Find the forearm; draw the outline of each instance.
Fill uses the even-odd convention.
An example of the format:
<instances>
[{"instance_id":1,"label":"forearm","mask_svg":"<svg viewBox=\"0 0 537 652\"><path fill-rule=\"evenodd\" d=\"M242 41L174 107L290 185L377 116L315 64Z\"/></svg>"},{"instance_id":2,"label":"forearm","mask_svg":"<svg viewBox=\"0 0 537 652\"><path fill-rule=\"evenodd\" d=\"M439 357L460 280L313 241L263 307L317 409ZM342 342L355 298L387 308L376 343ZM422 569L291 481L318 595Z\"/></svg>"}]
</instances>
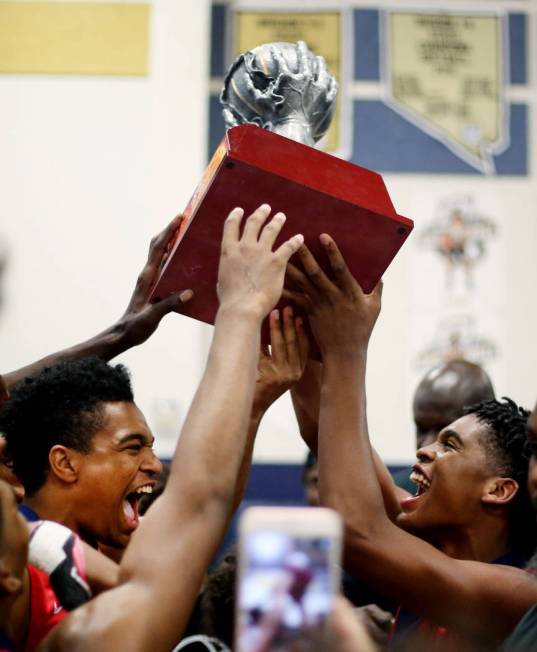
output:
<instances>
[{"instance_id":1,"label":"forearm","mask_svg":"<svg viewBox=\"0 0 537 652\"><path fill-rule=\"evenodd\" d=\"M186 491L195 486L197 499L201 499L200 490L208 497L231 501L235 487L247 440L248 426L252 405L260 337L260 319L251 315L239 315L226 309L219 311L215 325L215 333L206 369L183 428L171 471L170 482L179 481Z\"/></svg>"},{"instance_id":2,"label":"forearm","mask_svg":"<svg viewBox=\"0 0 537 652\"><path fill-rule=\"evenodd\" d=\"M251 415L248 428L247 439L238 475L233 502L231 518L242 502L248 481L250 469L252 462L256 436L260 423L265 411L263 410L259 411L254 408Z\"/></svg>"},{"instance_id":3,"label":"forearm","mask_svg":"<svg viewBox=\"0 0 537 652\"><path fill-rule=\"evenodd\" d=\"M320 490L322 503L339 510L348 527L364 536L379 519L386 518L383 501L367 430L365 380L367 354L365 349L353 356L327 356L324 361L322 382L319 438Z\"/></svg>"},{"instance_id":4,"label":"forearm","mask_svg":"<svg viewBox=\"0 0 537 652\"><path fill-rule=\"evenodd\" d=\"M239 470L246 444L259 346L260 319L246 315L238 315L233 312L220 311L217 317L212 345L206 369L182 430L172 464L166 490L147 514L128 547L120 567L120 582L135 581L150 591L158 591L163 602L170 605L169 619L178 625L188 614L202 583L204 574L224 534L231 512ZM170 567L181 569L176 582L169 582ZM160 604L158 616L163 618L163 608ZM155 560L154 551L158 546L159 558ZM177 610L178 603L184 608L184 613Z\"/></svg>"},{"instance_id":5,"label":"forearm","mask_svg":"<svg viewBox=\"0 0 537 652\"><path fill-rule=\"evenodd\" d=\"M125 341L124 332L120 322L114 325L88 340L68 348L56 352L28 365L14 371L4 374L4 380L8 390L26 377L36 374L44 368L60 362L79 359L85 357L94 356L109 360L118 355L129 347Z\"/></svg>"},{"instance_id":6,"label":"forearm","mask_svg":"<svg viewBox=\"0 0 537 652\"><path fill-rule=\"evenodd\" d=\"M318 456L319 407L322 376L322 365L316 362L308 361L304 375L291 389L292 401L300 432L303 440L314 455ZM371 447L376 472L380 485L387 514L393 521L400 511L400 505L397 495L397 491L390 474L384 463L375 450Z\"/></svg>"},{"instance_id":7,"label":"forearm","mask_svg":"<svg viewBox=\"0 0 537 652\"><path fill-rule=\"evenodd\" d=\"M86 560L86 573L88 582L94 596L102 592L110 589L116 586L118 582L119 572L119 566L110 559L97 551L87 544L83 542L83 546Z\"/></svg>"}]
</instances>

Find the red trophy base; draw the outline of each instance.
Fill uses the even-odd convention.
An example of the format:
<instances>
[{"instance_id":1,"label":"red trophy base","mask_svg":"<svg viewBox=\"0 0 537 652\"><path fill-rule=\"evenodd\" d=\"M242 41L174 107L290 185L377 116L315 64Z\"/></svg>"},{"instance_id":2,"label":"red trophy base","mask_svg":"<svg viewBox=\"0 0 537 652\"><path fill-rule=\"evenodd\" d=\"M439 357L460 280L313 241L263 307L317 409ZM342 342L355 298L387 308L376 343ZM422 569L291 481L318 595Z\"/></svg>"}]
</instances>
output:
<instances>
[{"instance_id":1,"label":"red trophy base","mask_svg":"<svg viewBox=\"0 0 537 652\"><path fill-rule=\"evenodd\" d=\"M177 291L191 287L195 296L180 309L183 314L208 323L214 323L218 305L216 287L223 223L229 212L237 206L243 207L246 217L264 202L270 204L274 213L281 210L288 217L274 248L297 232L303 234L307 245L322 266L328 268L326 257L318 238L322 232L329 233L337 243L352 273L366 293L372 291L412 230L413 221L396 213L381 176L371 171L253 125L243 125L229 130L218 148L185 211L185 218L152 292L151 301L158 301Z\"/></svg>"}]
</instances>

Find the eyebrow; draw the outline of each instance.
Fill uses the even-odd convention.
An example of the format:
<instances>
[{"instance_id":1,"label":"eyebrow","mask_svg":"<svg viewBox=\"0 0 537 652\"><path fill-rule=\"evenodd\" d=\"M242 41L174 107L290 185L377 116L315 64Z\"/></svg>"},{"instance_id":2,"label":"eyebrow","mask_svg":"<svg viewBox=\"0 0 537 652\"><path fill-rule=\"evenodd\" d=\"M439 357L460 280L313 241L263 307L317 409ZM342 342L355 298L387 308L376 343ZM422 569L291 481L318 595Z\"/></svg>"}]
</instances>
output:
<instances>
[{"instance_id":1,"label":"eyebrow","mask_svg":"<svg viewBox=\"0 0 537 652\"><path fill-rule=\"evenodd\" d=\"M460 446L464 448L464 443L462 439L459 434L455 431L451 429L446 429L448 430L444 430L441 434L442 439L455 439Z\"/></svg>"},{"instance_id":2,"label":"eyebrow","mask_svg":"<svg viewBox=\"0 0 537 652\"><path fill-rule=\"evenodd\" d=\"M131 434L125 436L120 439L118 443L120 446L133 441L138 441L142 445L146 446L147 445L153 445L154 441L154 437L149 437L146 435L135 433Z\"/></svg>"}]
</instances>

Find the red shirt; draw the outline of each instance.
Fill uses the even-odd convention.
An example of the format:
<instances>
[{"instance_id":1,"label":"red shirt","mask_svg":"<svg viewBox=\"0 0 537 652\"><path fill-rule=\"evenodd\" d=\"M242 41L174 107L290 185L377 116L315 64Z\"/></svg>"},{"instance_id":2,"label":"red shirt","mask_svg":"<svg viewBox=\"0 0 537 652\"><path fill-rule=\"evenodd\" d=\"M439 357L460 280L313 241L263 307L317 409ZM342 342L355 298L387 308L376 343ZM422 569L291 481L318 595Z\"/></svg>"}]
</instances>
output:
<instances>
[{"instance_id":1,"label":"red shirt","mask_svg":"<svg viewBox=\"0 0 537 652\"><path fill-rule=\"evenodd\" d=\"M47 574L31 565L26 566L29 574L30 586L30 618L29 629L26 641L25 652L33 652L52 629L68 616L68 613L60 604L50 584Z\"/></svg>"}]
</instances>

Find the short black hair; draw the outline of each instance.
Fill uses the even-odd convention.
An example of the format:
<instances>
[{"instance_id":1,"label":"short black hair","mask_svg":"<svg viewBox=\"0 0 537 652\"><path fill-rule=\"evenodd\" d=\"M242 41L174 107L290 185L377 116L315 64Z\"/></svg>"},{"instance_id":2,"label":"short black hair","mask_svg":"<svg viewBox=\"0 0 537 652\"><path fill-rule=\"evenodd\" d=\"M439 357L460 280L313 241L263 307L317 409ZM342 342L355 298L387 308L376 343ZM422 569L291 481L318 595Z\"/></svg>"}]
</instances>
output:
<instances>
[{"instance_id":1,"label":"short black hair","mask_svg":"<svg viewBox=\"0 0 537 652\"><path fill-rule=\"evenodd\" d=\"M14 469L29 496L35 494L46 481L49 468L48 458L50 449L55 445L62 445L86 453L91 452L93 435L105 424L103 404L110 402L133 402L134 399L128 370L121 364L113 366L98 358L92 357L74 361L62 362L46 367L34 376L27 377L13 388L9 400L3 404L0 410L0 430L7 438L7 449L13 460Z\"/></svg>"},{"instance_id":2,"label":"short black hair","mask_svg":"<svg viewBox=\"0 0 537 652\"><path fill-rule=\"evenodd\" d=\"M486 428L483 439L488 456L491 462L502 476L514 479L520 487L511 510L510 532L511 544L514 550L528 557L533 553L537 540L537 527L527 486L528 470L532 451L527 436L527 422L529 411L518 405L509 398L503 396L501 401L495 400L484 401L464 409L464 415L474 415Z\"/></svg>"}]
</instances>

